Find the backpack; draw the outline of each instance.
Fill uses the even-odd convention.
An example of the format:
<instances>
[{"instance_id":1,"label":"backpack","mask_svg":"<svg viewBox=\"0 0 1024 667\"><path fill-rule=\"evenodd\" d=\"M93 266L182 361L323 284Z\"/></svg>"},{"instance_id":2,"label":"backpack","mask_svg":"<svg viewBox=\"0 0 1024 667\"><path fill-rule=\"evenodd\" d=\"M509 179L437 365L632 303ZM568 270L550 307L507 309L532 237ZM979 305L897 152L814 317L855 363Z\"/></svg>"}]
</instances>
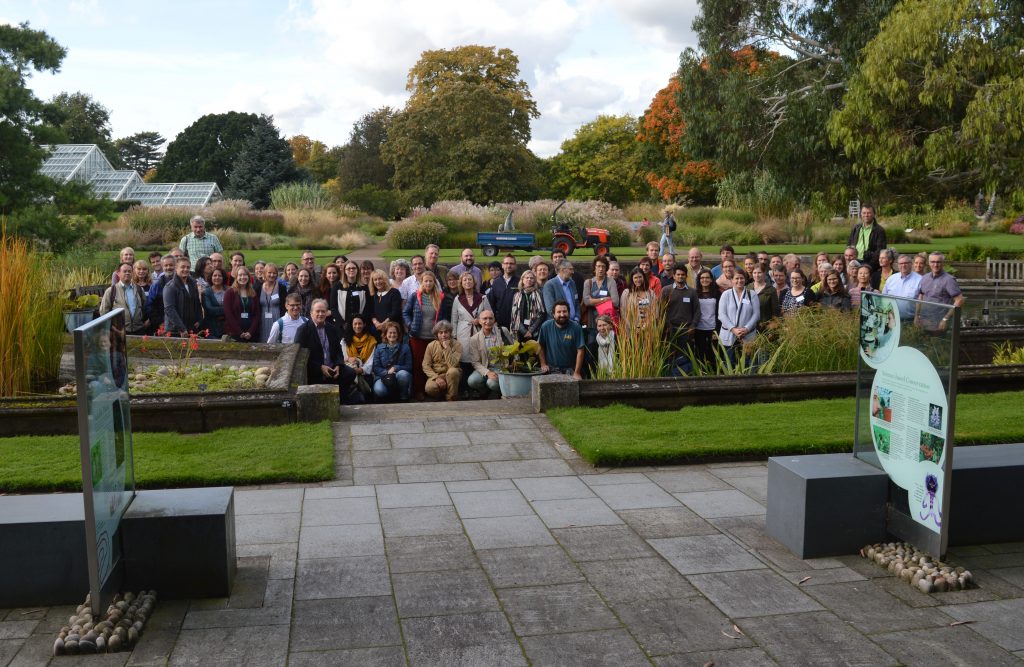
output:
<instances>
[{"instance_id":1,"label":"backpack","mask_svg":"<svg viewBox=\"0 0 1024 667\"><path fill-rule=\"evenodd\" d=\"M670 214L667 219L668 231L672 232L676 231L677 226L675 218Z\"/></svg>"}]
</instances>

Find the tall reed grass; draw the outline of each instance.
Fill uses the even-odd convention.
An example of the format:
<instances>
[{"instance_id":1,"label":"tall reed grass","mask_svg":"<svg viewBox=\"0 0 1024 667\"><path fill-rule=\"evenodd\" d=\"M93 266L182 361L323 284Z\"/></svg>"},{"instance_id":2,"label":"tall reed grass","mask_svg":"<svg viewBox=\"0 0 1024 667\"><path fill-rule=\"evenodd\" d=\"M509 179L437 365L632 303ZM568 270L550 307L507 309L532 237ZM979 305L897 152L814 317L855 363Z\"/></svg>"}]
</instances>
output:
<instances>
[{"instance_id":1,"label":"tall reed grass","mask_svg":"<svg viewBox=\"0 0 1024 667\"><path fill-rule=\"evenodd\" d=\"M299 209L325 210L331 208L331 198L328 192L319 183L298 182L280 185L270 192L270 202L272 208L281 211Z\"/></svg>"},{"instance_id":2,"label":"tall reed grass","mask_svg":"<svg viewBox=\"0 0 1024 667\"><path fill-rule=\"evenodd\" d=\"M63 345L62 299L52 291L57 277L52 274L48 259L32 249L24 240L7 236L5 223L0 223L0 292L3 296L0 300L0 397L9 397L29 392L56 379Z\"/></svg>"},{"instance_id":3,"label":"tall reed grass","mask_svg":"<svg viewBox=\"0 0 1024 667\"><path fill-rule=\"evenodd\" d=\"M617 347L615 364L609 376L616 379L658 377L663 376L672 357L672 344L664 335L666 314L664 308L656 308L653 313L648 314L645 322L640 319L638 309L625 308L622 312L617 337Z\"/></svg>"},{"instance_id":4,"label":"tall reed grass","mask_svg":"<svg viewBox=\"0 0 1024 667\"><path fill-rule=\"evenodd\" d=\"M795 315L776 318L767 335L759 335L754 345L755 350L764 360L772 360L770 372L781 373L849 371L857 368L859 316L857 312L844 312L833 308L809 307L799 309Z\"/></svg>"}]
</instances>

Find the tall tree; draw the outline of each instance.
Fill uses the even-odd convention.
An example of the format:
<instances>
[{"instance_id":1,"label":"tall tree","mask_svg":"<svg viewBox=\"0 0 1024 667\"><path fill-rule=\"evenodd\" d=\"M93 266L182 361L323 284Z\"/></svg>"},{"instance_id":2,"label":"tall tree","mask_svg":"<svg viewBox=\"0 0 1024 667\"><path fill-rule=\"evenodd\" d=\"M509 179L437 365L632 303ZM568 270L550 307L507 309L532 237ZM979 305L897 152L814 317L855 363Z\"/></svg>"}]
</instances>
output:
<instances>
[{"instance_id":1,"label":"tall tree","mask_svg":"<svg viewBox=\"0 0 1024 667\"><path fill-rule=\"evenodd\" d=\"M94 100L91 95L81 92L61 92L53 97L47 105L46 120L59 131L63 143L80 144L98 144L106 153L111 147L110 110L100 103Z\"/></svg>"},{"instance_id":2,"label":"tall tree","mask_svg":"<svg viewBox=\"0 0 1024 667\"><path fill-rule=\"evenodd\" d=\"M1019 0L905 0L882 24L880 33L865 48L862 65L851 80L840 111L833 115L829 127L832 137L853 158L856 172L870 181L885 182L888 188L926 190L936 201L952 194L963 196L979 186L1002 192L1020 188L1024 178L1024 80L1021 67L1021 53L1024 48L1024 3Z\"/></svg>"},{"instance_id":3,"label":"tall tree","mask_svg":"<svg viewBox=\"0 0 1024 667\"><path fill-rule=\"evenodd\" d=\"M130 169L137 171L140 175L144 175L159 165L163 157L161 148L167 141L159 132L151 131L144 131L125 137L117 139L114 143L115 150L123 163Z\"/></svg>"},{"instance_id":4,"label":"tall tree","mask_svg":"<svg viewBox=\"0 0 1024 667\"><path fill-rule=\"evenodd\" d=\"M41 123L44 105L26 84L26 76L33 71L57 72L67 51L44 32L29 29L27 22L17 26L0 24L0 213L7 214L14 209L32 202L41 195L52 191L53 181L38 174L46 153L40 146L40 141L51 141Z\"/></svg>"},{"instance_id":5,"label":"tall tree","mask_svg":"<svg viewBox=\"0 0 1024 667\"><path fill-rule=\"evenodd\" d=\"M597 119L578 128L573 137L561 143L561 152L551 160L549 175L550 189L555 196L580 200L599 199L621 207L631 202L650 199L651 193L641 161L640 148L636 140L638 125L636 118L629 115L617 116L600 115Z\"/></svg>"},{"instance_id":6,"label":"tall tree","mask_svg":"<svg viewBox=\"0 0 1024 667\"><path fill-rule=\"evenodd\" d=\"M222 189L226 188L232 166L246 140L250 138L261 119L253 113L228 112L221 114L209 114L202 117L180 133L168 144L165 156L157 171L156 182L215 181Z\"/></svg>"},{"instance_id":7,"label":"tall tree","mask_svg":"<svg viewBox=\"0 0 1024 667\"><path fill-rule=\"evenodd\" d=\"M448 50L427 51L410 71L407 88L412 94L403 111L392 123L383 152L384 159L394 165L394 185L407 193L413 203L427 204L439 198L466 198L476 202L519 199L537 191L536 160L526 146L530 138L530 119L539 115L525 81L519 78L518 59L511 50L477 46L464 46Z\"/></svg>"},{"instance_id":8,"label":"tall tree","mask_svg":"<svg viewBox=\"0 0 1024 667\"><path fill-rule=\"evenodd\" d=\"M269 204L271 190L278 185L298 179L300 175L292 156L292 148L275 127L271 116L261 115L251 135L244 141L232 167L225 194L229 198L248 199L256 208L266 208Z\"/></svg>"},{"instance_id":9,"label":"tall tree","mask_svg":"<svg viewBox=\"0 0 1024 667\"><path fill-rule=\"evenodd\" d=\"M355 189L365 185L370 185L385 189L390 188L395 168L383 160L381 154L382 147L388 137L389 130L397 114L394 109L386 106L365 114L354 125L347 143L340 149L337 173L344 191Z\"/></svg>"}]
</instances>

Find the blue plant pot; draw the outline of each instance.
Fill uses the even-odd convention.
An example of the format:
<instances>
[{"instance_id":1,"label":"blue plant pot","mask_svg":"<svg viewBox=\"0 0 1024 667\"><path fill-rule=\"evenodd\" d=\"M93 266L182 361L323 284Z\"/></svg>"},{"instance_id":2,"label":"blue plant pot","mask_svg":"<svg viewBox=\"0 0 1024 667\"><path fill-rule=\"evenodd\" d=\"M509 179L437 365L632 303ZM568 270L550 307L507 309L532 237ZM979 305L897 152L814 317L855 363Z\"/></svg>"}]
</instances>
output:
<instances>
[{"instance_id":1,"label":"blue plant pot","mask_svg":"<svg viewBox=\"0 0 1024 667\"><path fill-rule=\"evenodd\" d=\"M532 378L540 373L512 373L498 372L500 390L503 397L517 397L526 396L530 394L532 387Z\"/></svg>"}]
</instances>

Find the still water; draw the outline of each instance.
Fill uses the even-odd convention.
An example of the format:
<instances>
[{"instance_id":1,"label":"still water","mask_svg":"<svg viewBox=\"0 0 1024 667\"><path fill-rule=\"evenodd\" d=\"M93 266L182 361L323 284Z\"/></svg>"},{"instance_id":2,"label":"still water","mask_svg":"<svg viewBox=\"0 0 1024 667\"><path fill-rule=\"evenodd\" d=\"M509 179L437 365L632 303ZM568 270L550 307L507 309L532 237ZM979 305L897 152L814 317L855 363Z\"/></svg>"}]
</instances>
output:
<instances>
[{"instance_id":1,"label":"still water","mask_svg":"<svg viewBox=\"0 0 1024 667\"><path fill-rule=\"evenodd\" d=\"M1009 289L999 290L987 288L985 289L964 289L966 299L962 311L962 319L964 326L1024 326L1024 292L1019 289Z\"/></svg>"}]
</instances>

